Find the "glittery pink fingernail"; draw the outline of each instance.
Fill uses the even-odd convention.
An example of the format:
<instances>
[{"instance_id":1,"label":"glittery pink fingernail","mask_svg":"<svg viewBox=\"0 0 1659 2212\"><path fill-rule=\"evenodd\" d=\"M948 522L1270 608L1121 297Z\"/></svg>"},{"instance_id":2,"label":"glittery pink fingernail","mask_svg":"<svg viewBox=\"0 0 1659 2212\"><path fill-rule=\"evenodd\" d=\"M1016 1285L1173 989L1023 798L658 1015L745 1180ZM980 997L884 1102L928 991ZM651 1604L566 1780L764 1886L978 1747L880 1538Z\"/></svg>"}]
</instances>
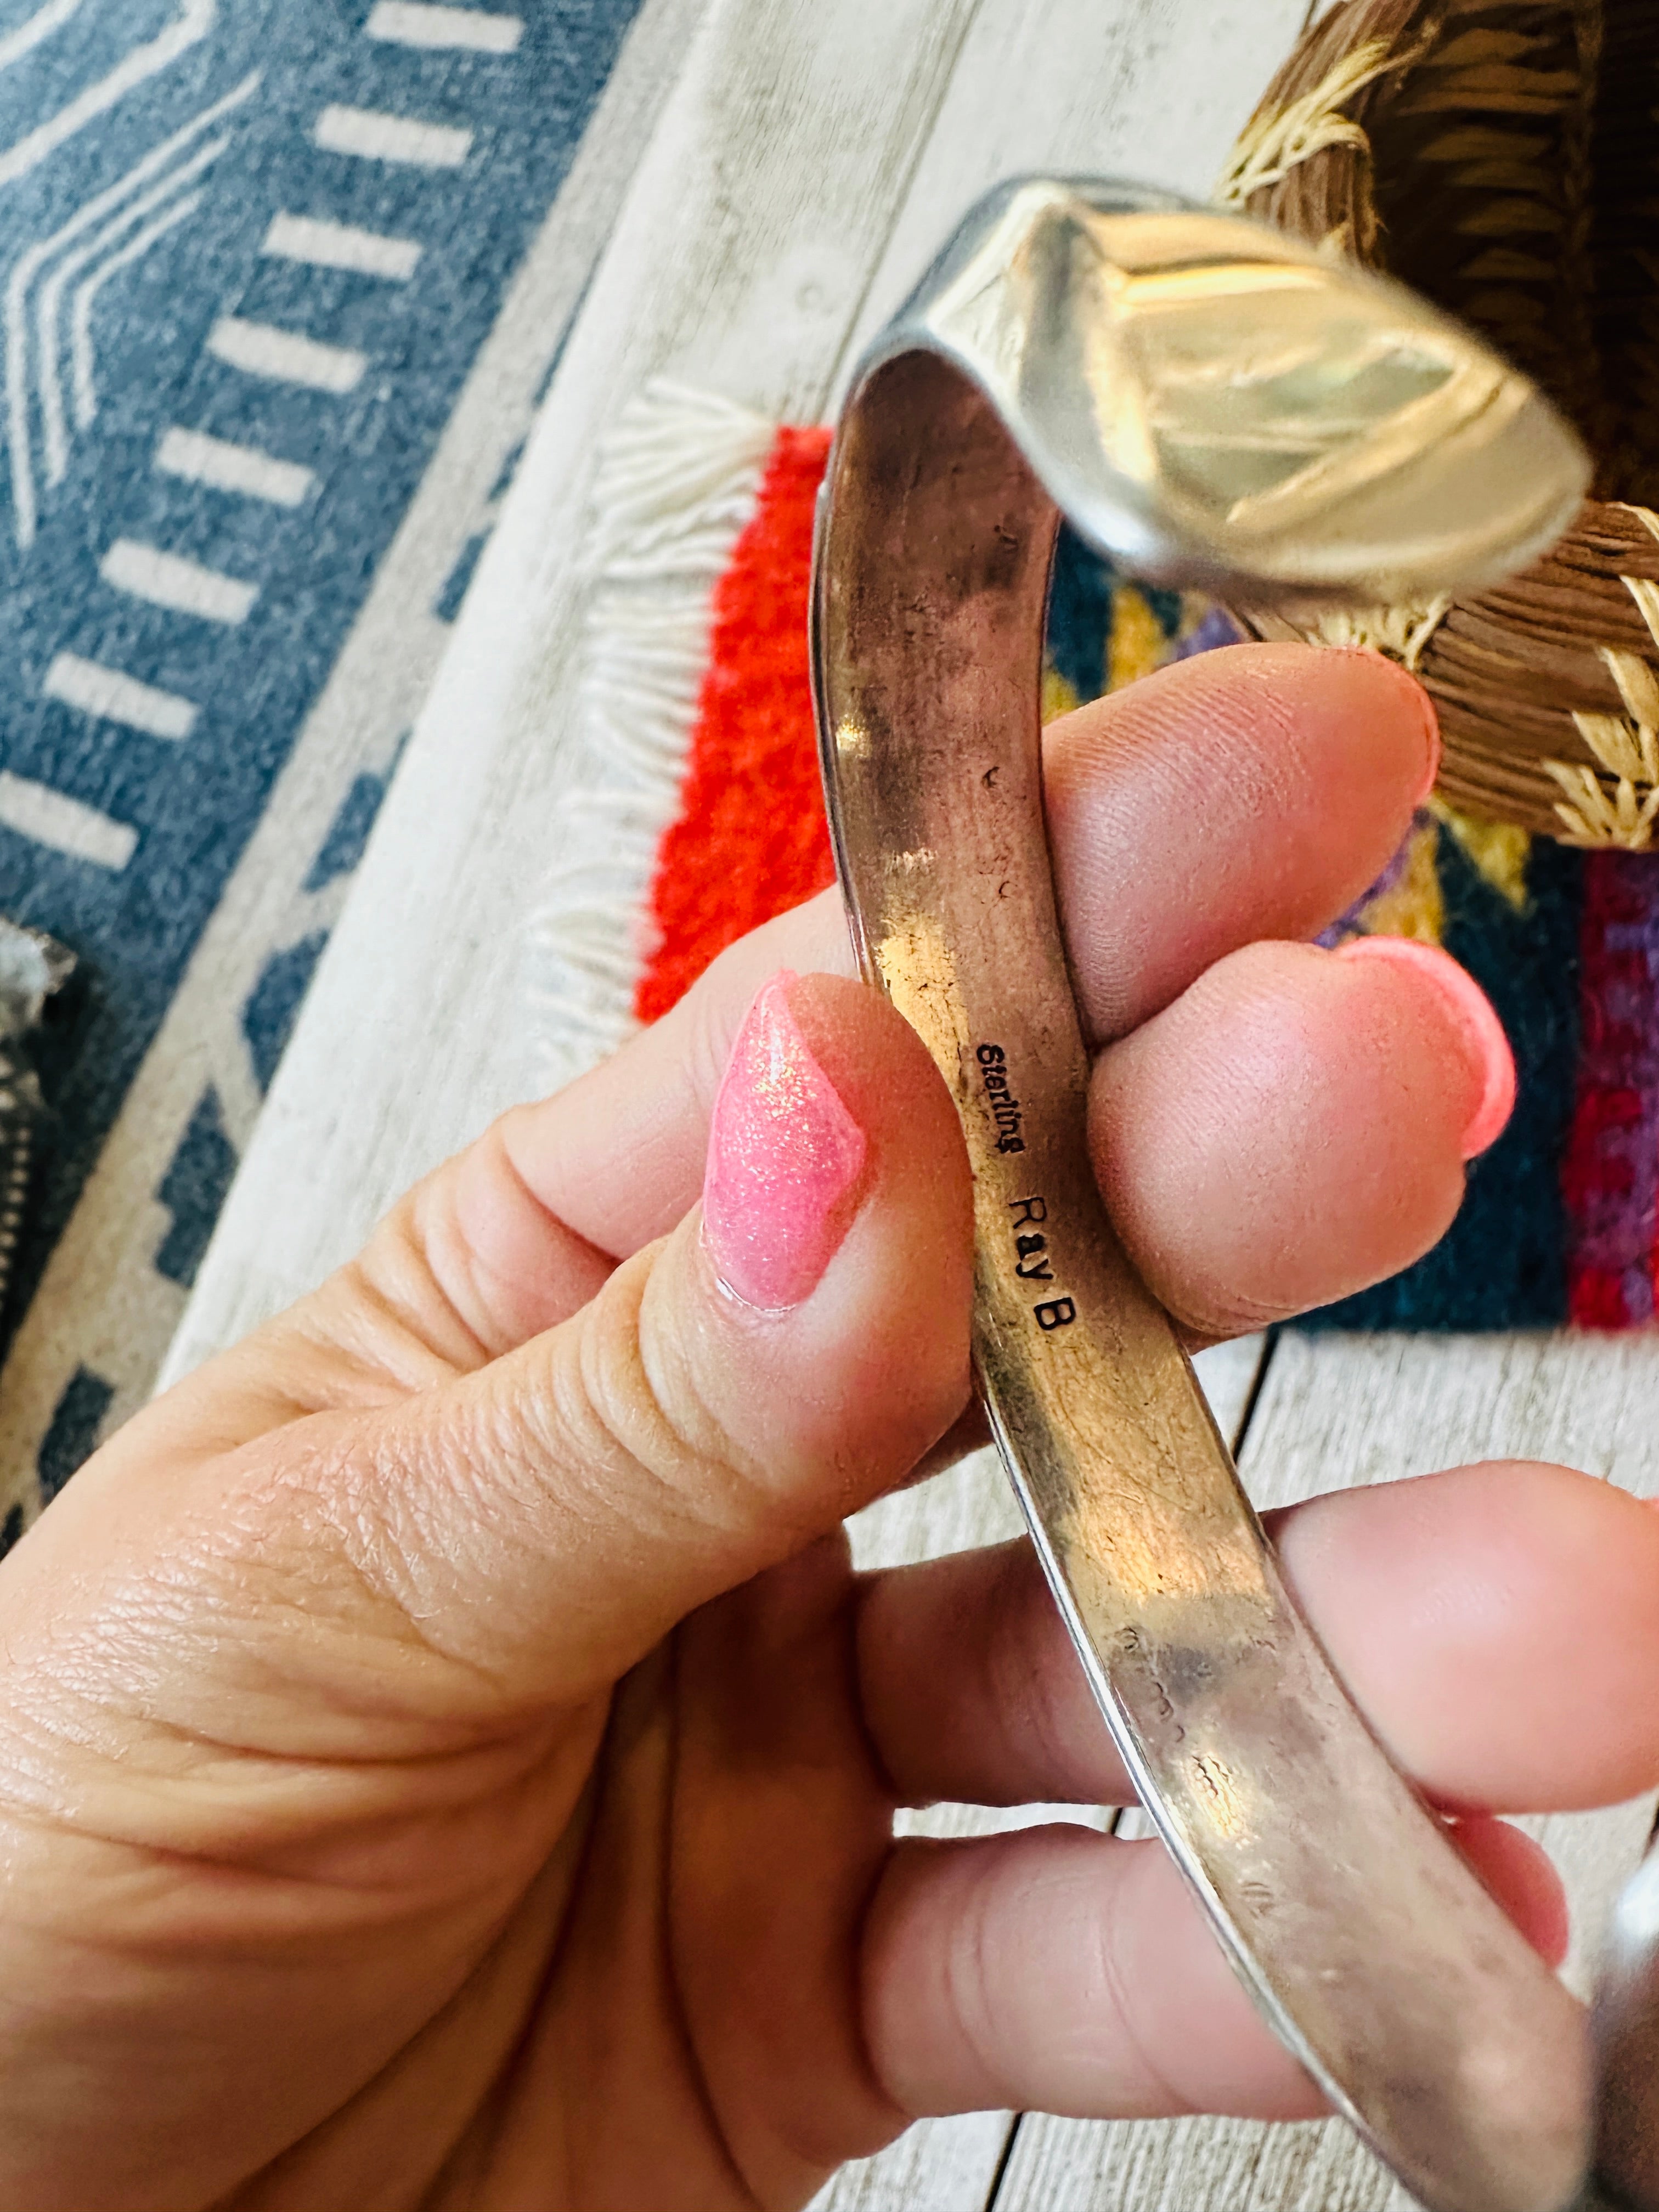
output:
<instances>
[{"instance_id":1,"label":"glittery pink fingernail","mask_svg":"<svg viewBox=\"0 0 1659 2212\"><path fill-rule=\"evenodd\" d=\"M867 1151L866 1137L814 1056L791 1011L787 990L796 976L786 970L769 981L756 999L738 1036L712 1116L703 1200L703 1237L723 1285L752 1307L776 1311L799 1304L816 1286L848 1226L848 1200L861 1177Z\"/></svg>"}]
</instances>

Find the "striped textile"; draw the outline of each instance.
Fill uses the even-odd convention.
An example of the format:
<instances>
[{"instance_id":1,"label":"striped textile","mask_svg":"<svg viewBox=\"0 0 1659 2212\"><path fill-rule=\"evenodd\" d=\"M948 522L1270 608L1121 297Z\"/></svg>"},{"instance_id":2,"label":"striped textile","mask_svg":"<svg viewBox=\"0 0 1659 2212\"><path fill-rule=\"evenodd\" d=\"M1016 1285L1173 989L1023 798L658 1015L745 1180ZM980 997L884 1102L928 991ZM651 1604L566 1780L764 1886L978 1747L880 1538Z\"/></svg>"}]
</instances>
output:
<instances>
[{"instance_id":1,"label":"striped textile","mask_svg":"<svg viewBox=\"0 0 1659 2212\"><path fill-rule=\"evenodd\" d=\"M562 335L521 278L547 259L550 212L638 2L630 0L16 0L0 12L0 231L5 361L0 457L0 911L67 945L77 964L52 1006L40 1063L52 1116L5 1316L10 1353L0 1378L1 1524L12 1534L149 1387L503 491Z\"/></svg>"}]
</instances>

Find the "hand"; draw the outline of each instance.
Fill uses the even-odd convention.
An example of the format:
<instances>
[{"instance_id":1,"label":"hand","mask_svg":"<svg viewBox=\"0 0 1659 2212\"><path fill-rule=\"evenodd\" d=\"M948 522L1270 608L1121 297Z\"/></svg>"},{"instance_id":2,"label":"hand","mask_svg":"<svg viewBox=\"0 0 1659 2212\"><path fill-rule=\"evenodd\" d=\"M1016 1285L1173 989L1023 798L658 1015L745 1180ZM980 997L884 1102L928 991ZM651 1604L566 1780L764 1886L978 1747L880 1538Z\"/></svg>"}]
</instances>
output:
<instances>
[{"instance_id":1,"label":"hand","mask_svg":"<svg viewBox=\"0 0 1659 2212\"><path fill-rule=\"evenodd\" d=\"M945 1088L898 1016L852 980L835 908L821 900L733 949L673 1015L563 1095L510 1115L404 1200L358 1260L298 1308L155 1404L95 1456L0 1568L0 2203L21 2212L441 2212L785 2208L921 2113L1009 2104L1083 2113L1314 2112L1318 2099L1254 2015L1157 1847L1057 1827L951 1845L891 1841L894 1804L1128 1797L1024 1547L855 1577L839 1523L967 1430L969 1198L962 1144ZM1425 702L1408 679L1372 658L1253 647L1190 663L1050 730L1048 788L1070 947L1097 1045L1091 1131L1102 1184L1138 1261L1196 1343L1334 1297L1408 1262L1455 1212L1466 1152L1500 1114L1504 1066L1446 963L1335 957L1303 943L1357 896L1395 847L1433 768ZM1492 1813L1611 1802L1659 1783L1659 1516L1565 1470L1507 1465L1316 1502L1279 1522L1280 1556L1311 1621L1377 1728L1540 1944L1560 1936L1553 1877ZM769 1115L767 1082L794 1085L792 1112Z\"/></svg>"}]
</instances>

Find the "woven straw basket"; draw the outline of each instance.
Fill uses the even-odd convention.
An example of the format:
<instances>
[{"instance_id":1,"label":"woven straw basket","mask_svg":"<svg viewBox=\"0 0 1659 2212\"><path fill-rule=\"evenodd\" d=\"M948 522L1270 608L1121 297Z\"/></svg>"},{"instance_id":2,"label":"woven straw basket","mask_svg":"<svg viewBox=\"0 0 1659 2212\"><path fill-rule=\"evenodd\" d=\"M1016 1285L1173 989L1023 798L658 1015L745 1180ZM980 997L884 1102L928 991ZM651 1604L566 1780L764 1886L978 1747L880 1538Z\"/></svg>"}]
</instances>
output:
<instances>
[{"instance_id":1,"label":"woven straw basket","mask_svg":"<svg viewBox=\"0 0 1659 2212\"><path fill-rule=\"evenodd\" d=\"M1475 326L1548 391L1583 434L1598 462L1593 496L1554 552L1502 588L1465 599L1324 620L1315 632L1241 610L1253 634L1376 645L1417 672L1437 702L1446 745L1440 787L1454 805L1576 844L1646 850L1659 830L1659 0L1347 0L1316 21L1279 74L1235 151L1218 198L1397 276Z\"/></svg>"}]
</instances>

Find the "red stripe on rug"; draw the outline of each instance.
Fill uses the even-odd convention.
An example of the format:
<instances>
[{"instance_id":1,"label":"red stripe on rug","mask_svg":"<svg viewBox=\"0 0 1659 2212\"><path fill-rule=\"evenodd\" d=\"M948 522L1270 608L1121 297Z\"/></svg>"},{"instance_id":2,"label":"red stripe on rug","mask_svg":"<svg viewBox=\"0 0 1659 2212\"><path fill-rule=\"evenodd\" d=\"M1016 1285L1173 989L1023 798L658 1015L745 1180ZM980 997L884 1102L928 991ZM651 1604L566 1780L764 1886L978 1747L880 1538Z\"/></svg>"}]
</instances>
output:
<instances>
[{"instance_id":1,"label":"red stripe on rug","mask_svg":"<svg viewBox=\"0 0 1659 2212\"><path fill-rule=\"evenodd\" d=\"M641 1022L653 1021L668 1010L726 945L828 884L834 876L817 757L806 640L814 506L831 441L828 429L784 428L778 433L760 487L757 506L714 592L708 667L701 690L678 813L661 842L648 903L653 949L636 988L634 1009Z\"/></svg>"}]
</instances>

